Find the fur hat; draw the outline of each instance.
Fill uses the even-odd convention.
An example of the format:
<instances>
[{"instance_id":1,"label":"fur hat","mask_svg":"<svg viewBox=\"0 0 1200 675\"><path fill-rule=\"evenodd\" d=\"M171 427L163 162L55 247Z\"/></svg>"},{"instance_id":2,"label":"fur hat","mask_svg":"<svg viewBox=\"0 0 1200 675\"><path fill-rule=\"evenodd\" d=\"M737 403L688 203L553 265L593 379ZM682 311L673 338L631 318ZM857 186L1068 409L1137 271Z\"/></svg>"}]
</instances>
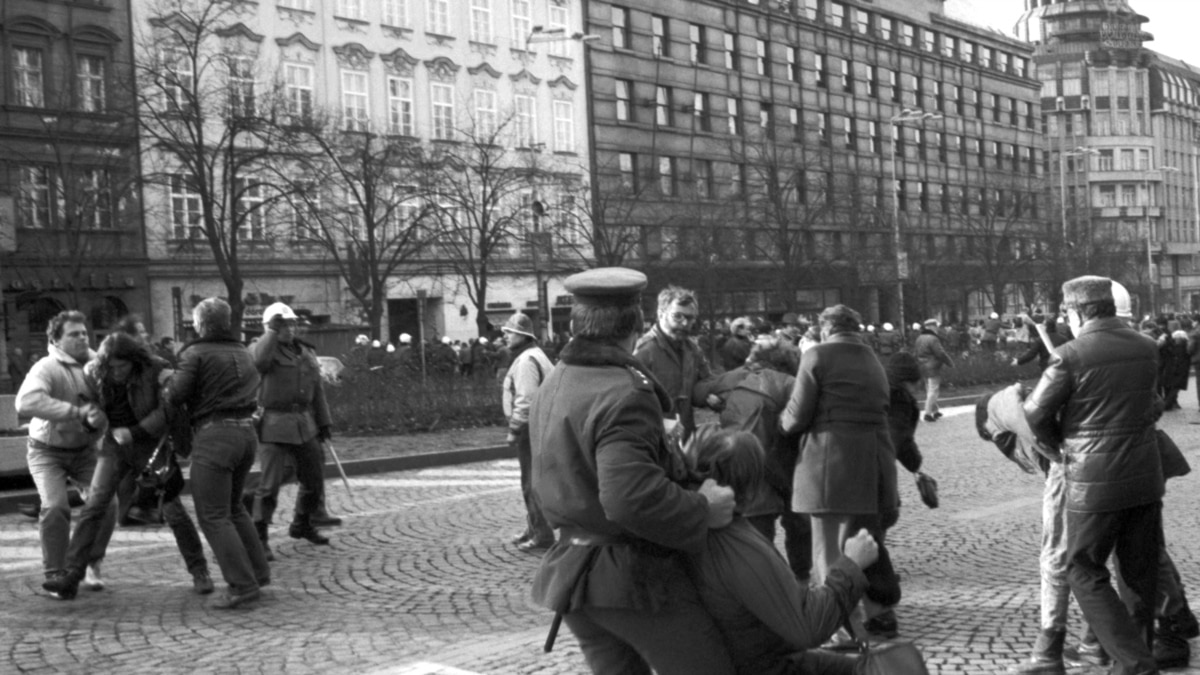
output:
<instances>
[{"instance_id":1,"label":"fur hat","mask_svg":"<svg viewBox=\"0 0 1200 675\"><path fill-rule=\"evenodd\" d=\"M1069 307L1076 308L1080 306L1104 301L1115 302L1112 290L1112 283L1111 279L1099 276L1088 275L1072 279L1064 283L1062 287L1063 295L1063 304Z\"/></svg>"}]
</instances>

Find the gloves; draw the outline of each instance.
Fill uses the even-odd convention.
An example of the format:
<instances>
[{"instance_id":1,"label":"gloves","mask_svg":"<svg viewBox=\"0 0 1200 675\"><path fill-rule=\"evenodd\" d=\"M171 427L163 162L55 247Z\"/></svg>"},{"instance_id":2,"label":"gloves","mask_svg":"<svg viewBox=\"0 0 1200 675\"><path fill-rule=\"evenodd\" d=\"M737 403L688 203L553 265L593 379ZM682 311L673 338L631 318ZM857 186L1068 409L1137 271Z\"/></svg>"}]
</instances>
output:
<instances>
[{"instance_id":1,"label":"gloves","mask_svg":"<svg viewBox=\"0 0 1200 675\"><path fill-rule=\"evenodd\" d=\"M332 436L331 425L324 425L319 427L317 436L319 441L324 442L331 440Z\"/></svg>"}]
</instances>

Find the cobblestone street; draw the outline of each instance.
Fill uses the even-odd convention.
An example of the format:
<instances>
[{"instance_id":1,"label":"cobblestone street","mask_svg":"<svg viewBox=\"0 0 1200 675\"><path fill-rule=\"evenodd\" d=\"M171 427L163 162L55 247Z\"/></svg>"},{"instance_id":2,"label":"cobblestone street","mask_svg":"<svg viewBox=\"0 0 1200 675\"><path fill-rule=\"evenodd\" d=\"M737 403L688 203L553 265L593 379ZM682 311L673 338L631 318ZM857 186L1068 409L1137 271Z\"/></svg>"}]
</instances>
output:
<instances>
[{"instance_id":1,"label":"cobblestone street","mask_svg":"<svg viewBox=\"0 0 1200 675\"><path fill-rule=\"evenodd\" d=\"M516 551L507 541L520 527L522 516L515 459L354 478L354 502L339 481L328 481L330 508L347 520L331 532L333 546L318 547L286 537L286 523L277 522L271 533L277 559L263 600L251 609L220 612L205 607L209 599L196 596L166 527L118 529L104 566L107 590L81 593L73 603L50 600L40 591L41 569L35 522L17 514L0 516L0 672L39 673L386 673L390 675L429 673L576 673L586 671L570 632L563 630L551 655L540 651L551 616L528 600L528 588L538 558ZM940 481L942 508L932 511L921 505L911 481L902 476L903 515L889 537L894 559L903 579L904 598L898 611L903 635L917 642L934 673L999 673L1026 656L1037 629L1037 565L1041 478L1024 474L974 434L972 407L947 408L947 418L918 429L926 470ZM1164 513L1168 545L1194 599L1200 585L1199 491L1196 473L1170 483ZM1188 410L1168 414L1163 423L1194 465L1200 464L1200 428L1193 402ZM287 513L296 488L288 487L279 513ZM1200 673L1197 667L1172 672Z\"/></svg>"}]
</instances>

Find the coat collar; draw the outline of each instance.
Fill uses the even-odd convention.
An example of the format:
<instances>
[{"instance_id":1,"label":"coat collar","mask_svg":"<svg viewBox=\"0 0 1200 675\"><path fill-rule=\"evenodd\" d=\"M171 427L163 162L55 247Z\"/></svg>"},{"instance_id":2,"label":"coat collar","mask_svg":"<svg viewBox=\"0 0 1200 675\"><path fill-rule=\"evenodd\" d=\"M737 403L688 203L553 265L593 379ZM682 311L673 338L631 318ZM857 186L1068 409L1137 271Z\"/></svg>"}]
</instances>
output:
<instances>
[{"instance_id":1,"label":"coat collar","mask_svg":"<svg viewBox=\"0 0 1200 675\"><path fill-rule=\"evenodd\" d=\"M567 365L588 366L592 367L603 366L620 366L634 371L651 383L663 409L671 410L671 398L644 364L628 352L614 345L578 337L570 340L560 353L559 360Z\"/></svg>"},{"instance_id":2,"label":"coat collar","mask_svg":"<svg viewBox=\"0 0 1200 675\"><path fill-rule=\"evenodd\" d=\"M1106 317L1089 320L1083 325L1076 337L1082 337L1091 333L1097 332L1118 330L1127 328L1123 321L1116 317Z\"/></svg>"}]
</instances>

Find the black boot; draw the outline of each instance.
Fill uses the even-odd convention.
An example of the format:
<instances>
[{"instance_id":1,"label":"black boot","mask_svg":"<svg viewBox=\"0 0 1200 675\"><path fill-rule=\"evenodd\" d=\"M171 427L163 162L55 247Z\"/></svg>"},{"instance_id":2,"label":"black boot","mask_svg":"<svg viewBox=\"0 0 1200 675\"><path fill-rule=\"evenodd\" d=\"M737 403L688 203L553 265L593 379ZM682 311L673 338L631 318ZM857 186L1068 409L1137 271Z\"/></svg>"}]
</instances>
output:
<instances>
[{"instance_id":1,"label":"black boot","mask_svg":"<svg viewBox=\"0 0 1200 675\"><path fill-rule=\"evenodd\" d=\"M79 586L85 575L84 570L67 570L45 581L42 585L43 589L49 592L59 599L70 600L76 597Z\"/></svg>"},{"instance_id":2,"label":"black boot","mask_svg":"<svg viewBox=\"0 0 1200 675\"><path fill-rule=\"evenodd\" d=\"M255 521L254 524L264 552L267 562L274 562L274 556L269 546L268 539L268 524L264 521Z\"/></svg>"},{"instance_id":3,"label":"black boot","mask_svg":"<svg viewBox=\"0 0 1200 675\"><path fill-rule=\"evenodd\" d=\"M1052 630L1043 629L1036 641L1030 659L1009 669L1010 673L1032 673L1062 675L1066 673L1063 661L1063 652L1066 634L1064 629Z\"/></svg>"},{"instance_id":4,"label":"black boot","mask_svg":"<svg viewBox=\"0 0 1200 675\"><path fill-rule=\"evenodd\" d=\"M289 536L296 539L305 539L316 545L327 545L331 542L327 537L323 536L312 524L310 515L297 513L289 528Z\"/></svg>"}]
</instances>

